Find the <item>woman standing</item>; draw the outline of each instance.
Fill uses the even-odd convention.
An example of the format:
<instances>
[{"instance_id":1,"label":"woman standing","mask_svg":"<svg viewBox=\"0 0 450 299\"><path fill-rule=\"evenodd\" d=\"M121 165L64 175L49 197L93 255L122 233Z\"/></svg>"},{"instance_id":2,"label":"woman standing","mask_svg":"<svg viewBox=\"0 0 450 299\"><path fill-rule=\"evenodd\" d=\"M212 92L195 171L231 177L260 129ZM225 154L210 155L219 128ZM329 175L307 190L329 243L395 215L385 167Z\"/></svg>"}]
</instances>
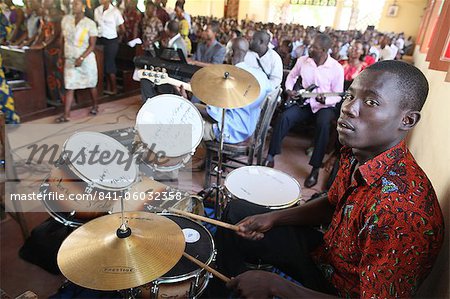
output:
<instances>
[{"instance_id":1,"label":"woman standing","mask_svg":"<svg viewBox=\"0 0 450 299\"><path fill-rule=\"evenodd\" d=\"M46 75L47 93L49 99L55 103L59 103L64 100L65 92L63 78L63 63L61 47L61 21L63 14L59 6L59 1L45 0L43 2L44 13L39 30L38 36L35 40L30 49L44 49L45 75Z\"/></svg>"},{"instance_id":2,"label":"woman standing","mask_svg":"<svg viewBox=\"0 0 450 299\"><path fill-rule=\"evenodd\" d=\"M188 35L189 35L189 22L185 19L184 12L184 5L181 1L177 1L175 6L175 10L176 16L179 22L179 32L185 42L188 55L191 53L192 47L191 42Z\"/></svg>"},{"instance_id":3,"label":"woman standing","mask_svg":"<svg viewBox=\"0 0 450 299\"><path fill-rule=\"evenodd\" d=\"M105 94L117 94L116 77L116 71L117 71L115 59L116 58L119 46L118 27L120 32L124 32L124 20L119 10L111 4L110 0L100 0L101 5L94 10L94 18L98 25L99 44L104 45L104 71L106 75L106 87Z\"/></svg>"},{"instance_id":4,"label":"woman standing","mask_svg":"<svg viewBox=\"0 0 450 299\"><path fill-rule=\"evenodd\" d=\"M61 24L63 37L65 63L64 68L64 79L66 90L67 90L64 108L64 115L56 119L57 123L70 121L70 111L74 96L74 90L89 88L93 106L89 114L96 115L98 111L97 102L97 87L98 78L97 65L94 50L98 33L95 22L85 16L84 12L85 10L82 0L74 0L72 4L72 11L73 15L66 15L63 19Z\"/></svg>"},{"instance_id":5,"label":"woman standing","mask_svg":"<svg viewBox=\"0 0 450 299\"><path fill-rule=\"evenodd\" d=\"M0 110L4 115L6 124L16 124L20 123L20 117L16 114L12 92L5 78L5 77L2 65L2 58L0 54Z\"/></svg>"},{"instance_id":6,"label":"woman standing","mask_svg":"<svg viewBox=\"0 0 450 299\"><path fill-rule=\"evenodd\" d=\"M162 22L156 17L156 6L153 2L149 1L146 5L145 16L142 22L142 31L143 49L151 55L156 56L155 50L153 44L160 39L164 29Z\"/></svg>"}]
</instances>

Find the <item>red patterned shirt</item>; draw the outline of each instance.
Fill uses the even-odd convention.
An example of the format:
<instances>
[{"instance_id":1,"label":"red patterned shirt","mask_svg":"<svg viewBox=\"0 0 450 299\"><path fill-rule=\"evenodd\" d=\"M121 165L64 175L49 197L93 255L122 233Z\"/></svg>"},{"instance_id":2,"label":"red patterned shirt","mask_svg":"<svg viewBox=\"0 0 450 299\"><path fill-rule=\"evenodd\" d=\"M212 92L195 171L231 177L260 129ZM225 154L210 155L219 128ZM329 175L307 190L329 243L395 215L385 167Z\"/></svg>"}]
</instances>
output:
<instances>
[{"instance_id":1,"label":"red patterned shirt","mask_svg":"<svg viewBox=\"0 0 450 299\"><path fill-rule=\"evenodd\" d=\"M136 38L140 37L140 31L139 31L142 18L142 13L136 9L132 8L134 9L129 9L125 10L123 14L125 31L124 42L128 42Z\"/></svg>"},{"instance_id":2,"label":"red patterned shirt","mask_svg":"<svg viewBox=\"0 0 450 299\"><path fill-rule=\"evenodd\" d=\"M336 207L330 227L324 236L324 243L314 254L315 262L338 291L340 296L356 298L379 298L410 297L414 295L421 283L431 270L442 245L444 234L444 226L442 213L432 185L403 142L360 166L355 172L353 181L351 180L352 170L357 161L349 148L343 148L340 168L335 181L328 194L330 203Z\"/></svg>"}]
</instances>

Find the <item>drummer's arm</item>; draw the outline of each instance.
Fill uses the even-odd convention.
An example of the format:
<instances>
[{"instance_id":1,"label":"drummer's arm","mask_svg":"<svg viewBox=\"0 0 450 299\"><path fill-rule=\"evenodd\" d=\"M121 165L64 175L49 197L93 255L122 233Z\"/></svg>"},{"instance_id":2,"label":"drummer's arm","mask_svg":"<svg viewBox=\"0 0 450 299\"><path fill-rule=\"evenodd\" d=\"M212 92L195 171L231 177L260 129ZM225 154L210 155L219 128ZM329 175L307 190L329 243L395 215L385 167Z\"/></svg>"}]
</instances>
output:
<instances>
[{"instance_id":1,"label":"drummer's arm","mask_svg":"<svg viewBox=\"0 0 450 299\"><path fill-rule=\"evenodd\" d=\"M296 207L277 211L270 213L274 226L294 225L303 226L318 226L323 224L327 224L331 222L332 217L335 207L329 202L328 197L324 196L325 197L318 198Z\"/></svg>"},{"instance_id":2,"label":"drummer's arm","mask_svg":"<svg viewBox=\"0 0 450 299\"><path fill-rule=\"evenodd\" d=\"M317 226L330 223L333 215L334 207L328 200L329 199L325 196L306 203L300 206L272 212L268 213L259 214L247 217L237 224L239 229L237 233L241 237L252 240L261 240L266 232L277 226L293 225L296 226Z\"/></svg>"}]
</instances>

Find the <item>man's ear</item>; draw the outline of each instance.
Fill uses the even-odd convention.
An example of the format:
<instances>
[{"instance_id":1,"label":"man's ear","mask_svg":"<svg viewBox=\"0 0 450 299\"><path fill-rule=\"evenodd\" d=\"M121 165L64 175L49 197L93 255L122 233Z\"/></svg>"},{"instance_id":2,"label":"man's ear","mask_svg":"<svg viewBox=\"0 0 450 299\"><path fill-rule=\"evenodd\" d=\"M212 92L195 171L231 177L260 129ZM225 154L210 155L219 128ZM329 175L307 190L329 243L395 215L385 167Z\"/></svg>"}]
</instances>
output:
<instances>
[{"instance_id":1,"label":"man's ear","mask_svg":"<svg viewBox=\"0 0 450 299\"><path fill-rule=\"evenodd\" d=\"M406 131L410 130L415 127L415 126L419 121L421 117L421 113L418 111L407 111L404 116L402 120L401 129Z\"/></svg>"}]
</instances>

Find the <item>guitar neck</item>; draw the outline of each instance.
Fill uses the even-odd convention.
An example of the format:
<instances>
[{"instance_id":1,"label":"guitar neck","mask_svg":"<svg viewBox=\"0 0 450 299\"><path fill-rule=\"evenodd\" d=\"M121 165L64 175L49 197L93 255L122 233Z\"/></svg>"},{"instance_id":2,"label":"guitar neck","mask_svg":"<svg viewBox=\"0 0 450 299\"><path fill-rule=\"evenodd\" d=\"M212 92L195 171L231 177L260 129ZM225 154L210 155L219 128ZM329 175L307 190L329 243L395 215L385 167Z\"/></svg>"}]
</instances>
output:
<instances>
[{"instance_id":1,"label":"guitar neck","mask_svg":"<svg viewBox=\"0 0 450 299\"><path fill-rule=\"evenodd\" d=\"M188 91L192 92L191 85L188 83L178 80L169 77L165 79L165 80L167 84L173 85L178 87L183 86L183 88L187 91Z\"/></svg>"},{"instance_id":2,"label":"guitar neck","mask_svg":"<svg viewBox=\"0 0 450 299\"><path fill-rule=\"evenodd\" d=\"M139 79L145 79L149 80L155 84L158 85L164 84L168 84L173 85L178 87L183 86L183 88L187 91L188 91L192 92L191 85L188 83L178 80L172 78L168 76L169 75L165 72L155 71L151 70L141 69L137 71L137 75Z\"/></svg>"}]
</instances>

